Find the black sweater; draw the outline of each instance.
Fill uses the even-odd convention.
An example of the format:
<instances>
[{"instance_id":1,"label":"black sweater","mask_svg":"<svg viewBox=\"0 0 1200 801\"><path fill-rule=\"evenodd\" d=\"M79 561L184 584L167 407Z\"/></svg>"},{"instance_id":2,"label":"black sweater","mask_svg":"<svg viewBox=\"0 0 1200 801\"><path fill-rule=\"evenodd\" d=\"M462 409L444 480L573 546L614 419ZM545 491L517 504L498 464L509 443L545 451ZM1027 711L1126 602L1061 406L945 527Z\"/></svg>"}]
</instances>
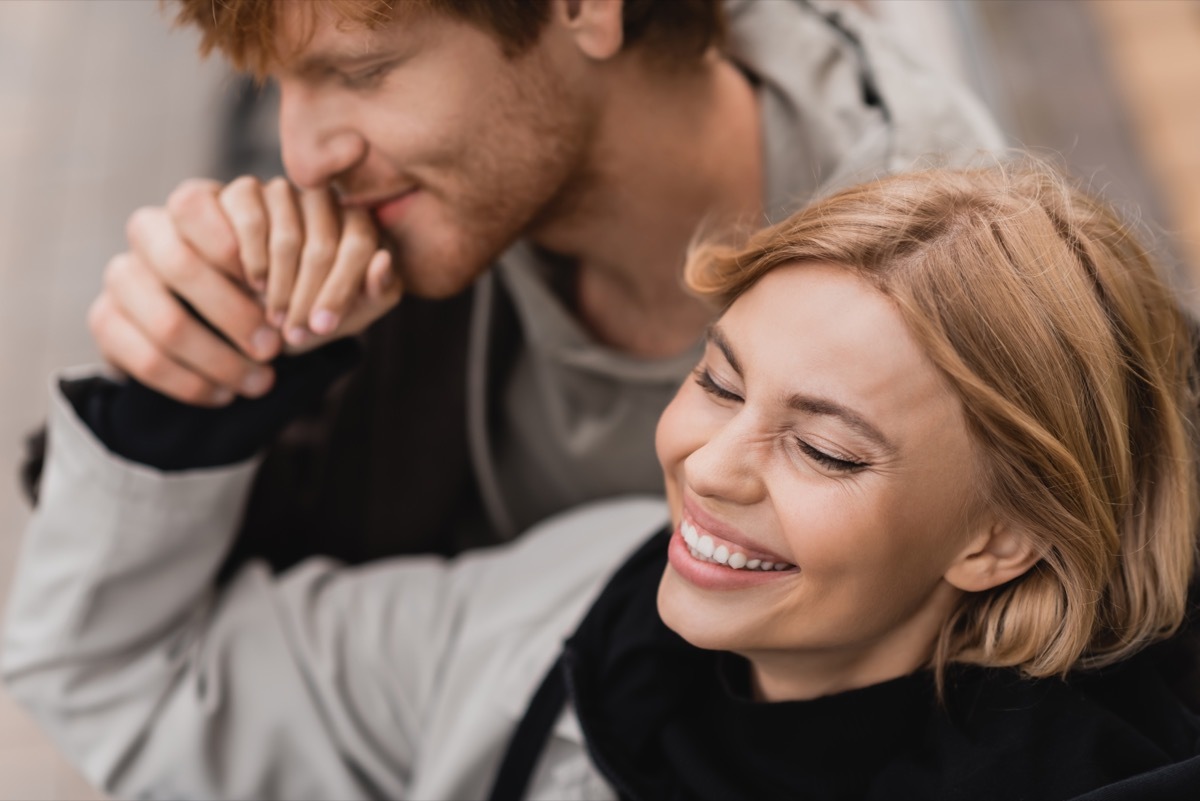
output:
<instances>
[{"instance_id":1,"label":"black sweater","mask_svg":"<svg viewBox=\"0 0 1200 801\"><path fill-rule=\"evenodd\" d=\"M694 648L665 627L657 614L655 597L665 563L668 533L653 537L613 578L565 649L532 705L509 750L495 797L511 797L521 786L555 716L553 708L570 698L579 716L593 760L624 799L1066 799L1094 791L1094 798L1200 799L1200 719L1188 711L1159 675L1158 651L1151 650L1103 672L1080 674L1068 680L1026 680L1013 671L961 666L949 670L944 704L937 699L930 673L920 672L871 686L808 701L762 703L751 700L748 663L736 656Z\"/></svg>"}]
</instances>

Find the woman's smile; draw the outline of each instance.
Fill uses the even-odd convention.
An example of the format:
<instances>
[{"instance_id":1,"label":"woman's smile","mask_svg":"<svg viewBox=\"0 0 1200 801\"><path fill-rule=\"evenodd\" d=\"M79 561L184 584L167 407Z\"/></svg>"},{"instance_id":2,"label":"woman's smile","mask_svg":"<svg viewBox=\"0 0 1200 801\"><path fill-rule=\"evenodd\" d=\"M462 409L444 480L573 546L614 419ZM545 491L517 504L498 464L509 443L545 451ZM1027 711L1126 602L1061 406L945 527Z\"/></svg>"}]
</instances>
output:
<instances>
[{"instance_id":1,"label":"woman's smile","mask_svg":"<svg viewBox=\"0 0 1200 801\"><path fill-rule=\"evenodd\" d=\"M736 590L792 578L800 574L800 569L795 565L781 561L777 562L749 556L745 552L711 536L684 519L672 536L668 551L668 560L671 567L686 582L705 590ZM695 539L698 544L694 546L689 544L688 539ZM710 555L704 553L711 549Z\"/></svg>"}]
</instances>

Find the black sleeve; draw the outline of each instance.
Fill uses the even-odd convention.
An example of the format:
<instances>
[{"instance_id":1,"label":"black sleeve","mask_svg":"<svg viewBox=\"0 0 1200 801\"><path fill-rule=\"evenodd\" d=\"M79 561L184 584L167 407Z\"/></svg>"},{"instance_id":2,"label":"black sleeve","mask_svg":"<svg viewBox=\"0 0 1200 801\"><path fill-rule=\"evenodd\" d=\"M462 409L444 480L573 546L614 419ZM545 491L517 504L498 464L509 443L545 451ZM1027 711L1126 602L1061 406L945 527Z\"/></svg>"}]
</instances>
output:
<instances>
[{"instance_id":1,"label":"black sleeve","mask_svg":"<svg viewBox=\"0 0 1200 801\"><path fill-rule=\"evenodd\" d=\"M132 379L118 382L101 377L62 383L62 390L86 425L110 451L127 459L165 471L213 467L244 461L269 444L297 414L321 398L337 378L357 364L361 347L353 340L343 339L297 357L282 356L273 363L277 380L271 391L259 399L238 398L223 408L204 408L178 402Z\"/></svg>"}]
</instances>

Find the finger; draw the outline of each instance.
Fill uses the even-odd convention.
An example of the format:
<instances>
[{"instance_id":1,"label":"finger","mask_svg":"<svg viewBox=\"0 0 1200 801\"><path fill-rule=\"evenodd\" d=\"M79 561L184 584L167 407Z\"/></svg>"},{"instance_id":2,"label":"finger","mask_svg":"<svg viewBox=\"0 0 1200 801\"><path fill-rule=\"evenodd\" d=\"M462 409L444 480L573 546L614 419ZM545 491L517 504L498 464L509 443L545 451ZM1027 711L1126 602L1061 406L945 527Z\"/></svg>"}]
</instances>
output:
<instances>
[{"instance_id":1,"label":"finger","mask_svg":"<svg viewBox=\"0 0 1200 801\"><path fill-rule=\"evenodd\" d=\"M267 211L264 200L262 187L257 178L250 176L243 176L233 181L220 192L218 200L237 237L244 282L258 292L265 292L267 283L268 260L267 227Z\"/></svg>"},{"instance_id":2,"label":"finger","mask_svg":"<svg viewBox=\"0 0 1200 801\"><path fill-rule=\"evenodd\" d=\"M303 190L300 195L301 206L305 236L295 288L289 301L284 327L284 338L292 345L300 345L311 336L307 324L312 305L332 268L337 255L340 224L338 210L330 193L323 190Z\"/></svg>"},{"instance_id":3,"label":"finger","mask_svg":"<svg viewBox=\"0 0 1200 801\"><path fill-rule=\"evenodd\" d=\"M360 294L350 305L349 309L338 330L330 334L320 335L313 334L299 346L285 345L285 352L291 354L306 352L335 339L361 332L397 305L403 295L400 283L394 276L386 280L371 277L373 273L382 272L391 274L391 256L388 252L380 250L374 255L368 268L368 291L364 294ZM369 289L373 282L378 287L374 290Z\"/></svg>"},{"instance_id":4,"label":"finger","mask_svg":"<svg viewBox=\"0 0 1200 801\"><path fill-rule=\"evenodd\" d=\"M217 267L229 276L240 279L243 273L237 236L233 227L227 219L218 199L221 188L220 182L206 179L190 179L183 182L172 192L167 201L167 210L181 238L186 242L205 260Z\"/></svg>"},{"instance_id":5,"label":"finger","mask_svg":"<svg viewBox=\"0 0 1200 801\"><path fill-rule=\"evenodd\" d=\"M214 385L221 386L249 397L257 397L268 391L273 382L273 370L248 359L214 333L190 312L158 281L151 270L134 254L122 254L111 261L105 273L105 295L111 299L114 312L137 329L156 351L156 355ZM162 381L167 367L157 361L136 361L134 376L141 380L145 377ZM177 376L179 372L172 368L169 375Z\"/></svg>"},{"instance_id":6,"label":"finger","mask_svg":"<svg viewBox=\"0 0 1200 801\"><path fill-rule=\"evenodd\" d=\"M265 322L262 308L225 274L203 259L179 237L165 210L149 206L134 213L129 226L130 239L135 253L154 275L161 291L171 290L186 300L197 313L250 357L263 361L273 358L279 351L281 344L278 332Z\"/></svg>"},{"instance_id":7,"label":"finger","mask_svg":"<svg viewBox=\"0 0 1200 801\"><path fill-rule=\"evenodd\" d=\"M381 248L374 255L368 267L366 282L367 296L371 299L383 299L392 292L400 290L398 277L393 269L393 258L390 251Z\"/></svg>"},{"instance_id":8,"label":"finger","mask_svg":"<svg viewBox=\"0 0 1200 801\"><path fill-rule=\"evenodd\" d=\"M347 209L344 215L342 233L333 267L314 301L308 320L308 325L312 332L321 335L333 332L344 317L352 302L364 293L366 276L373 256L377 251L377 233L367 212L360 208Z\"/></svg>"},{"instance_id":9,"label":"finger","mask_svg":"<svg viewBox=\"0 0 1200 801\"><path fill-rule=\"evenodd\" d=\"M266 185L264 192L269 220L268 248L270 265L268 269L266 299L267 319L277 327L282 326L287 307L295 286L302 244L304 240L303 224L294 189L286 179L275 178Z\"/></svg>"},{"instance_id":10,"label":"finger","mask_svg":"<svg viewBox=\"0 0 1200 801\"><path fill-rule=\"evenodd\" d=\"M116 309L107 295L103 294L93 303L88 316L89 327L105 360L122 373L133 376L142 383L169 397L187 404L213 407L225 405L233 399L234 393L227 388L216 384L190 369L177 364Z\"/></svg>"}]
</instances>

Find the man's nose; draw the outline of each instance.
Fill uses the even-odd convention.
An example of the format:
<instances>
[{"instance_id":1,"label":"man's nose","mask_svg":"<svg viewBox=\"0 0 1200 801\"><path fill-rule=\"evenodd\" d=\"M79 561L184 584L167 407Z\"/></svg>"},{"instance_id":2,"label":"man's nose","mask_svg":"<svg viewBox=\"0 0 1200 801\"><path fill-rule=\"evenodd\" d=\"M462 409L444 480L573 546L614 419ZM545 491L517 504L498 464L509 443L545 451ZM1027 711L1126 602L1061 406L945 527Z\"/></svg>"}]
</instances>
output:
<instances>
[{"instance_id":1,"label":"man's nose","mask_svg":"<svg viewBox=\"0 0 1200 801\"><path fill-rule=\"evenodd\" d=\"M685 472L689 488L700 496L745 505L756 503L765 497L764 471L769 454L770 442L756 427L751 415L744 410L713 433L707 441L685 459Z\"/></svg>"},{"instance_id":2,"label":"man's nose","mask_svg":"<svg viewBox=\"0 0 1200 801\"><path fill-rule=\"evenodd\" d=\"M365 157L367 148L365 140L339 110L336 103L323 100L318 91L292 83L280 83L279 131L283 163L289 178L301 188L324 188L340 175L349 171Z\"/></svg>"}]
</instances>

